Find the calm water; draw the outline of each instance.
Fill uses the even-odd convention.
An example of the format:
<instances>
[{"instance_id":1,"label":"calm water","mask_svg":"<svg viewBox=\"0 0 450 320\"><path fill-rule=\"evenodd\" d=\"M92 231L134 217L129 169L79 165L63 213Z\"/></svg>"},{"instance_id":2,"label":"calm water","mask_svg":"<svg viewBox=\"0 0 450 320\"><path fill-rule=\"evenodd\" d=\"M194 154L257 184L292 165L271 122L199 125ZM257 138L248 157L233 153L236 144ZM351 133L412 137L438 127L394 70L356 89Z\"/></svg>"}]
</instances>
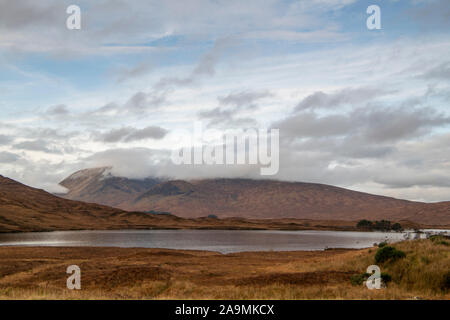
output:
<instances>
[{"instance_id":1,"label":"calm water","mask_svg":"<svg viewBox=\"0 0 450 320\"><path fill-rule=\"evenodd\" d=\"M122 230L114 231L69 231L26 233L10 233L0 234L0 246L100 246L123 247L161 248L180 249L203 250L216 251L226 253L248 251L265 251L322 250L326 248L364 248L383 241L395 242L404 239L404 233L362 232L323 231L260 231L214 230Z\"/></svg>"}]
</instances>

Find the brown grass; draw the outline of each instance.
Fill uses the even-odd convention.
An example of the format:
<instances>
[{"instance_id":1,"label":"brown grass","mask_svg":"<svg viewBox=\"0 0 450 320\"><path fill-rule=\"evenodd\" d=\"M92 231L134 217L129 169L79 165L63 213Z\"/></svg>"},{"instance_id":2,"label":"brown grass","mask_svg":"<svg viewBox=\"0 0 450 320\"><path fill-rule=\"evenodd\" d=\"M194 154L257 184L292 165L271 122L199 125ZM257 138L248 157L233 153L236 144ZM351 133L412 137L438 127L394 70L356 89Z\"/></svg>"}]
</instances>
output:
<instances>
[{"instance_id":1,"label":"brown grass","mask_svg":"<svg viewBox=\"0 0 450 320\"><path fill-rule=\"evenodd\" d=\"M450 261L449 246L428 240L416 240L394 244L399 249L405 251L407 258L379 265L383 272L388 272L394 280L385 289L369 290L363 286L351 286L350 281L351 275L364 272L369 265L374 264L374 255L377 248L358 250L341 250L282 252L253 252L222 255L212 252L148 249L103 248L0 247L0 299L7 299L416 299L450 299L450 294L443 292L440 288L445 273L449 271ZM81 267L82 290L76 291L66 290L66 267L73 263Z\"/></svg>"}]
</instances>

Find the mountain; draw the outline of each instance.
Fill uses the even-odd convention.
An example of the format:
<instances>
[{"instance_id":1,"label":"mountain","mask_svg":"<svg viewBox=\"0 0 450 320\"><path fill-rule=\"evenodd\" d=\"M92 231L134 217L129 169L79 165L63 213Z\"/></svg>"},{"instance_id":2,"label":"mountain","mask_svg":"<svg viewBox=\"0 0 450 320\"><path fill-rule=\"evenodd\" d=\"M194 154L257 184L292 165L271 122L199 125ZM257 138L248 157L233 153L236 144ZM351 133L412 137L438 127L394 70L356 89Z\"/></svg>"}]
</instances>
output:
<instances>
[{"instance_id":1,"label":"mountain","mask_svg":"<svg viewBox=\"0 0 450 320\"><path fill-rule=\"evenodd\" d=\"M302 230L314 228L319 230L332 228L336 230L354 230L354 223L345 223L329 221L320 221L317 226L313 225L309 221L291 220L258 220L205 218L191 219L183 219L172 215L162 214L154 214L139 212L127 212L101 205L63 199L39 189L32 188L0 175L0 233L7 232L45 231L64 230L95 229L99 230L112 229L246 229Z\"/></svg>"},{"instance_id":2,"label":"mountain","mask_svg":"<svg viewBox=\"0 0 450 320\"><path fill-rule=\"evenodd\" d=\"M163 217L137 212L126 212L122 210L97 204L92 204L64 199L41 190L30 187L0 175L0 232L37 231L69 230L78 229L127 229L131 228L176 227L176 217Z\"/></svg>"},{"instance_id":3,"label":"mountain","mask_svg":"<svg viewBox=\"0 0 450 320\"><path fill-rule=\"evenodd\" d=\"M87 169L76 172L62 181L60 185L68 189L70 191L63 197L74 200L80 200L85 202L101 204L120 208L120 204L151 188L162 181L161 179L155 179L149 178L141 180L116 177L111 174L111 167L102 167L100 168Z\"/></svg>"},{"instance_id":4,"label":"mountain","mask_svg":"<svg viewBox=\"0 0 450 320\"><path fill-rule=\"evenodd\" d=\"M79 180L71 178L72 183L62 182L69 189L69 193L63 197L72 198L76 191L76 199L100 203L131 211L145 211L168 212L183 218L195 218L213 214L221 218L236 217L251 219L278 219L287 218L321 220L340 220L353 221L361 219L377 220L384 219L395 221L406 220L429 225L450 225L450 201L432 204L422 203L369 194L323 184L277 181L271 180L231 179L210 179L187 181L180 180L164 181L149 180L154 184L144 191L145 187L127 193L121 192L120 202L99 186L112 184L115 177L95 175L95 179L90 179L89 190L104 190L94 195L84 188L84 183L75 183ZM125 178L120 178L121 186L136 182Z\"/></svg>"}]
</instances>

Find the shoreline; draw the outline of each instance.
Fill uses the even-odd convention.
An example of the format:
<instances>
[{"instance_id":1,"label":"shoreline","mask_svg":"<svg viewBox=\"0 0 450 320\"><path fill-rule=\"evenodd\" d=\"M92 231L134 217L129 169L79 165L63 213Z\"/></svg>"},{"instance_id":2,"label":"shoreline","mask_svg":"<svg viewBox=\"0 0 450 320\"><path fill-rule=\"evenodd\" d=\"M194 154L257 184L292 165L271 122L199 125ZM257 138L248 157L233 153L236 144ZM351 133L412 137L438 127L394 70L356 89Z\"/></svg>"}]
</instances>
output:
<instances>
[{"instance_id":1,"label":"shoreline","mask_svg":"<svg viewBox=\"0 0 450 320\"><path fill-rule=\"evenodd\" d=\"M170 215L166 216L146 216L146 223L124 223L110 222L106 221L102 222L98 221L91 226L85 224L81 225L70 225L70 222L65 224L48 227L40 226L18 226L14 228L9 227L5 228L0 225L0 234L9 233L40 232L67 231L122 230L230 230L261 231L265 230L282 231L315 230L332 231L361 231L359 232L385 231L379 230L369 230L355 227L358 221L336 220L318 220L286 218L278 219L249 219L234 217L236 218L210 218L206 217L190 219ZM427 225L419 224L408 221L392 221L392 223L399 222L405 230L435 229L450 230L450 225Z\"/></svg>"}]
</instances>

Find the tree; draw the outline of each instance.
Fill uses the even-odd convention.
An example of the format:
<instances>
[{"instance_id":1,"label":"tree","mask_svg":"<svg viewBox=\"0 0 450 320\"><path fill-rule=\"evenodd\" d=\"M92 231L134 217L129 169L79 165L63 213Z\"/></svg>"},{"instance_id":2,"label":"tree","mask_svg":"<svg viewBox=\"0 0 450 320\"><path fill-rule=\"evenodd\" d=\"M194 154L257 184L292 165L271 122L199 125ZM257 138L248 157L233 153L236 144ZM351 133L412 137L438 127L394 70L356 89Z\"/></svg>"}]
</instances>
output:
<instances>
[{"instance_id":1,"label":"tree","mask_svg":"<svg viewBox=\"0 0 450 320\"><path fill-rule=\"evenodd\" d=\"M391 228L391 222L386 220L382 220L380 221L375 221L375 224L374 229L379 230L390 230Z\"/></svg>"},{"instance_id":2,"label":"tree","mask_svg":"<svg viewBox=\"0 0 450 320\"><path fill-rule=\"evenodd\" d=\"M357 224L357 228L367 229L371 229L373 227L373 223L371 221L364 219L362 220L360 220Z\"/></svg>"}]
</instances>

